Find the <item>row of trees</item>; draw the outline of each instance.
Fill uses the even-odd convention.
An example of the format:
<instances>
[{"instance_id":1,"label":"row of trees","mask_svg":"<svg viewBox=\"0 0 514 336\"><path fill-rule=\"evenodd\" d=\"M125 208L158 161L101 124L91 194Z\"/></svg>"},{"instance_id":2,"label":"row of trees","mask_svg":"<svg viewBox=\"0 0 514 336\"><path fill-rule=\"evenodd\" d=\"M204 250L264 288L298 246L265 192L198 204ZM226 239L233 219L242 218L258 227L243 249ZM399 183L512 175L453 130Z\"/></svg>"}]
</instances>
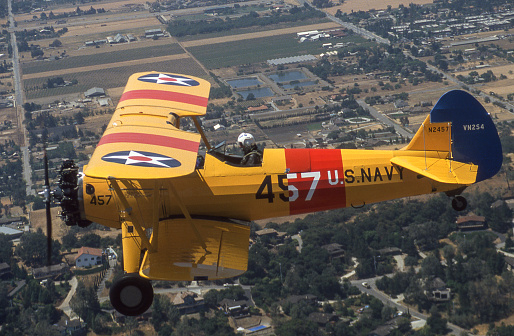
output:
<instances>
[{"instance_id":1,"label":"row of trees","mask_svg":"<svg viewBox=\"0 0 514 336\"><path fill-rule=\"evenodd\" d=\"M303 22L315 20L325 17L325 14L306 5L303 7L294 7L290 9L288 13L278 12L273 12L272 15L261 16L255 11L237 18L226 18L225 20L217 18L209 21L208 20L192 21L180 20L172 21L168 26L168 31L173 35L179 37L191 35L203 34L258 26L267 26L275 24L300 21Z\"/></svg>"}]
</instances>

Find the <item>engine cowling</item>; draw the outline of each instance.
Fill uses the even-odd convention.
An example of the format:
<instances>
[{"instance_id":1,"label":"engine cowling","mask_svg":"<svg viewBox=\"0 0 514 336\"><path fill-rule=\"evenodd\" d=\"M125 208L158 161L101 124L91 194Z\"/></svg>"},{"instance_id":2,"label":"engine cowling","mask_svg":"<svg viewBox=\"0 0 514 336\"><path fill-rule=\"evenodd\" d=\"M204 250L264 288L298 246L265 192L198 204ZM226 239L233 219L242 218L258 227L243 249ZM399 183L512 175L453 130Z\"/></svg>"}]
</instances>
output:
<instances>
[{"instance_id":1,"label":"engine cowling","mask_svg":"<svg viewBox=\"0 0 514 336\"><path fill-rule=\"evenodd\" d=\"M83 217L83 210L82 185L83 174L80 172L78 167L73 160L67 160L62 163L59 173L58 189L54 191L53 195L60 205L62 209L60 212L60 216L66 224L66 225L71 226L77 225L84 228L92 223Z\"/></svg>"}]
</instances>

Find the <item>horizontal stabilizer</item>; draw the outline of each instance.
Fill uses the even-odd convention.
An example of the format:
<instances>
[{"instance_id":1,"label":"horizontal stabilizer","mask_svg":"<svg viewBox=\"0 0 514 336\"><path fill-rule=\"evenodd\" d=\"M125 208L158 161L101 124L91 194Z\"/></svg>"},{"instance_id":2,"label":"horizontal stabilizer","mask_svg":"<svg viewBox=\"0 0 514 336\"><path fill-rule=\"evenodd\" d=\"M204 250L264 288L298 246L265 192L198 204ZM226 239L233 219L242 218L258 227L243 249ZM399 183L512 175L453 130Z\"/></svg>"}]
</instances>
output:
<instances>
[{"instance_id":1,"label":"horizontal stabilizer","mask_svg":"<svg viewBox=\"0 0 514 336\"><path fill-rule=\"evenodd\" d=\"M391 159L392 163L400 166L431 179L442 183L453 184L461 184L468 185L476 182L477 171L478 167L477 165L459 162L452 160L430 157L408 156L399 156Z\"/></svg>"},{"instance_id":2,"label":"horizontal stabilizer","mask_svg":"<svg viewBox=\"0 0 514 336\"><path fill-rule=\"evenodd\" d=\"M202 219L173 219L159 222L157 238L157 252L151 253L146 251L140 273L142 277L157 280L188 281L199 280L212 280L238 276L247 270L250 228L245 225L229 221ZM155 246L155 229L151 244Z\"/></svg>"}]
</instances>

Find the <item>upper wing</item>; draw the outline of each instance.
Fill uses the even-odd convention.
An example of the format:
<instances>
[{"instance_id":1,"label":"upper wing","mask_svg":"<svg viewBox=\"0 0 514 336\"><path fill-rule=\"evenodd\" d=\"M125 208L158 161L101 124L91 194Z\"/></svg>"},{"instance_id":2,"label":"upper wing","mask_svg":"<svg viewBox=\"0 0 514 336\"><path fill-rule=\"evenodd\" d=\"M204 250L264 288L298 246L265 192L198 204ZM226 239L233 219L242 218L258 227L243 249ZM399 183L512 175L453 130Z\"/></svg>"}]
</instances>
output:
<instances>
[{"instance_id":1,"label":"upper wing","mask_svg":"<svg viewBox=\"0 0 514 336\"><path fill-rule=\"evenodd\" d=\"M199 134L185 132L175 128L178 117L201 115L205 115L211 83L199 78L153 72L133 74L129 79L116 110L89 163L83 171L88 176L102 178L112 177L120 179L142 179L167 178L189 174L194 171L200 138Z\"/></svg>"}]
</instances>

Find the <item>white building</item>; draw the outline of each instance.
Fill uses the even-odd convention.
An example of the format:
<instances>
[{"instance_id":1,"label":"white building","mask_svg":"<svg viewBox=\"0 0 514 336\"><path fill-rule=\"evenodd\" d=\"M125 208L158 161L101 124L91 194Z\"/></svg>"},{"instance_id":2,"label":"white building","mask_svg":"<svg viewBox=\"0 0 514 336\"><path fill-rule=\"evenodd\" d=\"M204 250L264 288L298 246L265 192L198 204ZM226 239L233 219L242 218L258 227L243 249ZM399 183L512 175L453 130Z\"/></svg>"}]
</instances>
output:
<instances>
[{"instance_id":1,"label":"white building","mask_svg":"<svg viewBox=\"0 0 514 336\"><path fill-rule=\"evenodd\" d=\"M75 261L77 267L89 267L102 264L102 250L100 249L87 247L83 247L78 250L78 255Z\"/></svg>"}]
</instances>

